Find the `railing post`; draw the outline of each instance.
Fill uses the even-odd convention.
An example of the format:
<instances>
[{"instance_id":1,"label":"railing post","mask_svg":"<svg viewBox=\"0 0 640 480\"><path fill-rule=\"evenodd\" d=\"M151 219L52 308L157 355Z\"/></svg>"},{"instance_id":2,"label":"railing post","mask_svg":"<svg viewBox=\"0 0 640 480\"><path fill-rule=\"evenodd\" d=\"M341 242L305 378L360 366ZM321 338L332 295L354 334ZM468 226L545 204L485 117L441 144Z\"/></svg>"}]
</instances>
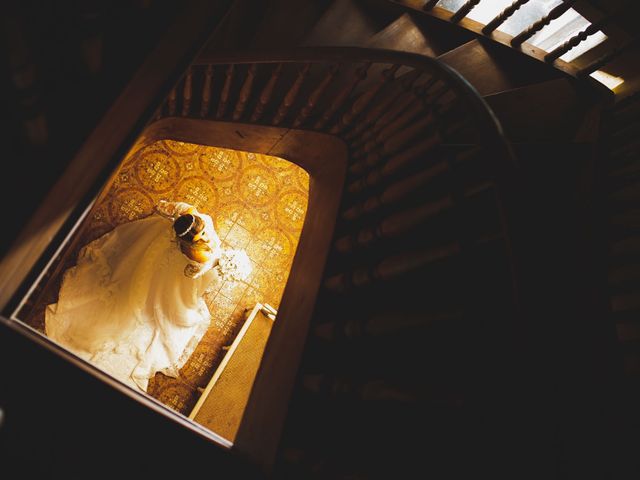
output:
<instances>
[{"instance_id":1,"label":"railing post","mask_svg":"<svg viewBox=\"0 0 640 480\"><path fill-rule=\"evenodd\" d=\"M283 64L279 63L273 71L270 77L259 98L258 102L252 115L250 121L255 122L260 119L272 97L275 86L283 68Z\"/></svg>"},{"instance_id":2,"label":"railing post","mask_svg":"<svg viewBox=\"0 0 640 480\"><path fill-rule=\"evenodd\" d=\"M450 21L453 23L457 23L461 21L464 17L468 15L472 9L479 4L481 0L469 0L464 4L451 16Z\"/></svg>"},{"instance_id":3,"label":"railing post","mask_svg":"<svg viewBox=\"0 0 640 480\"><path fill-rule=\"evenodd\" d=\"M234 121L238 121L242 116L246 107L246 105L251 95L251 92L257 69L257 64L254 63L249 66L245 80L241 88L237 102L232 117Z\"/></svg>"},{"instance_id":4,"label":"railing post","mask_svg":"<svg viewBox=\"0 0 640 480\"><path fill-rule=\"evenodd\" d=\"M217 110L216 114L216 118L220 119L224 116L229 98L234 72L234 64L229 64L226 71L226 76L224 85L220 95L220 99Z\"/></svg>"},{"instance_id":5,"label":"railing post","mask_svg":"<svg viewBox=\"0 0 640 480\"><path fill-rule=\"evenodd\" d=\"M439 1L440 0L428 0L422 8L424 11L428 11L433 9Z\"/></svg>"},{"instance_id":6,"label":"railing post","mask_svg":"<svg viewBox=\"0 0 640 480\"><path fill-rule=\"evenodd\" d=\"M204 117L208 115L211 97L211 89L213 73L213 65L208 65L206 69L205 75L205 79L203 87L202 96L202 102L200 114L201 117Z\"/></svg>"},{"instance_id":7,"label":"railing post","mask_svg":"<svg viewBox=\"0 0 640 480\"><path fill-rule=\"evenodd\" d=\"M550 52L547 53L544 58L545 62L551 63L578 45L589 37L597 32L617 15L610 15L603 18L597 22L591 24L586 28Z\"/></svg>"},{"instance_id":8,"label":"railing post","mask_svg":"<svg viewBox=\"0 0 640 480\"><path fill-rule=\"evenodd\" d=\"M522 6L530 0L515 0L511 5L506 8L486 25L483 27L482 32L485 35L489 35L501 25L509 18Z\"/></svg>"},{"instance_id":9,"label":"railing post","mask_svg":"<svg viewBox=\"0 0 640 480\"><path fill-rule=\"evenodd\" d=\"M285 96L272 122L273 125L279 125L286 116L296 99L300 89L310 69L311 64L307 63L299 70L297 78Z\"/></svg>"},{"instance_id":10,"label":"railing post","mask_svg":"<svg viewBox=\"0 0 640 480\"><path fill-rule=\"evenodd\" d=\"M328 86L333 80L339 69L339 64L333 64L328 70L322 80L314 90L310 94L306 104L300 111L293 124L294 127L299 127L308 118L315 108L318 101Z\"/></svg>"},{"instance_id":11,"label":"railing post","mask_svg":"<svg viewBox=\"0 0 640 480\"><path fill-rule=\"evenodd\" d=\"M523 43L545 27L553 20L558 18L573 6L576 0L567 0L555 7L545 16L531 25L511 40L511 45L515 48L520 47Z\"/></svg>"},{"instance_id":12,"label":"railing post","mask_svg":"<svg viewBox=\"0 0 640 480\"><path fill-rule=\"evenodd\" d=\"M193 67L190 67L187 72L184 85L183 93L182 116L187 116L190 110L192 95L192 85L193 71Z\"/></svg>"}]
</instances>

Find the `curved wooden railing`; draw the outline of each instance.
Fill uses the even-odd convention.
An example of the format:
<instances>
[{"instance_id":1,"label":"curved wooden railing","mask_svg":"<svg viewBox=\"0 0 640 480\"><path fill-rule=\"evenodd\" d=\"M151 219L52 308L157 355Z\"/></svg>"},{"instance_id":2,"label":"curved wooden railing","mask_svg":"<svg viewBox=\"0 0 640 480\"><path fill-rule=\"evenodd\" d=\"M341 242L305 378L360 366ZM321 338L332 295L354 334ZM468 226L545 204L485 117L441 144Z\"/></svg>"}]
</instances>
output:
<instances>
[{"instance_id":1,"label":"curved wooden railing","mask_svg":"<svg viewBox=\"0 0 640 480\"><path fill-rule=\"evenodd\" d=\"M349 145L350 166L335 246L336 253L350 255L375 243L383 244L393 238L405 235L461 200L489 189L496 189L498 202L496 208L503 223L507 220L502 199L512 195L504 190L512 184L516 163L496 118L471 85L452 69L436 60L413 54L381 50L324 47L269 54L245 52L212 55L198 58L156 113L155 119L174 116L250 123L319 131L339 136ZM454 195L418 205L407 200L446 176L466 170L468 177L455 179L460 182ZM343 289L352 286L363 273L357 269L326 280L328 289ZM367 276L386 276L373 264Z\"/></svg>"},{"instance_id":2,"label":"curved wooden railing","mask_svg":"<svg viewBox=\"0 0 640 480\"><path fill-rule=\"evenodd\" d=\"M313 332L300 371L301 381L294 396L311 394L311 403L297 403L301 417L289 414L289 422L308 422L314 415L308 409L319 400L334 417L328 426L345 417L340 392L350 392L365 403L381 396L398 395L428 409L434 398L424 395L424 377L419 374L405 384L401 395L394 384L399 378L389 366L407 361L405 353L430 336L457 350L476 338L497 351L506 346L518 315L516 271L509 229L510 210L516 206L516 163L498 122L476 91L458 73L434 59L407 53L357 48L311 48L288 52L224 53L199 57L157 111L154 120L171 117L254 124L324 132L337 136L348 145L350 157L340 212L312 327ZM256 386L253 395L255 405L247 409L246 425L273 412L258 390L273 389L273 385ZM390 341L395 342L389 362L374 361L377 346ZM285 458L300 440L288 427L281 451ZM461 392L442 388L435 395L455 404ZM349 353L354 349L371 363L366 368ZM450 365L441 365L441 374L457 375ZM271 418L274 428L279 429L284 419ZM416 372L414 362L401 376ZM462 356L478 354L472 346ZM358 397L359 392L371 392L372 397ZM263 416L253 410L263 403ZM475 371L483 361L469 367ZM279 394L289 397L285 387ZM497 375L500 369L487 369ZM318 435L331 435L324 429Z\"/></svg>"},{"instance_id":3,"label":"curved wooden railing","mask_svg":"<svg viewBox=\"0 0 640 480\"><path fill-rule=\"evenodd\" d=\"M474 346L474 340L497 353L513 343L518 318L517 256L513 254L510 221L517 206L517 165L497 120L475 89L455 71L436 60L408 53L356 48L314 48L280 52L247 52L200 55L154 112L149 126L187 130L195 124L217 127L203 130L233 132L229 127L236 123L243 148L250 150L252 138L243 138L261 126L280 131L312 131L332 135L348 146L349 160L337 221L312 324L312 332L300 369L301 346L290 346L286 338L275 345L271 334L260 368L291 372L277 382L259 372L234 447L265 469L272 465L293 386L290 380L298 369L302 378L293 398L311 393L311 404L296 401L301 418L289 413L287 422L307 422L315 416L309 409L319 401L333 417L325 428L350 415L341 399L342 393L353 394L364 404L382 398L404 398L416 408L429 408L440 399L455 410L461 399L474 397L474 383L506 375L505 371ZM468 371L442 361L436 368L424 358L414 362L407 355L420 349L419 342L431 342L433 358L447 354L442 347L458 352ZM281 452L285 455L301 440L287 427ZM390 342L395 346L386 363L375 355L381 345ZM433 374L453 377L456 386L438 384ZM319 217L319 207L313 207L306 216ZM319 428L318 437L330 436L334 433ZM316 189L312 173L310 191ZM368 431L349 433L370 436ZM313 148L324 149L321 140ZM352 358L355 350L362 359Z\"/></svg>"}]
</instances>

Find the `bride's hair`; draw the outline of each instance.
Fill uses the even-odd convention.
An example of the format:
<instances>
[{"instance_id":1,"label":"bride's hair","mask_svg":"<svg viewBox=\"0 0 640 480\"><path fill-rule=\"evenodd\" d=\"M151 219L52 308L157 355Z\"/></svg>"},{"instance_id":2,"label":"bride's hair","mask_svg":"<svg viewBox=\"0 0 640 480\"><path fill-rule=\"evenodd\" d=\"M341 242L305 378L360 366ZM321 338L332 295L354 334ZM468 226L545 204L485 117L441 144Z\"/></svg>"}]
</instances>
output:
<instances>
[{"instance_id":1,"label":"bride's hair","mask_svg":"<svg viewBox=\"0 0 640 480\"><path fill-rule=\"evenodd\" d=\"M176 234L181 240L189 241L189 242L193 241L194 236L201 232L205 226L204 222L200 216L189 213L178 216L172 225Z\"/></svg>"}]
</instances>

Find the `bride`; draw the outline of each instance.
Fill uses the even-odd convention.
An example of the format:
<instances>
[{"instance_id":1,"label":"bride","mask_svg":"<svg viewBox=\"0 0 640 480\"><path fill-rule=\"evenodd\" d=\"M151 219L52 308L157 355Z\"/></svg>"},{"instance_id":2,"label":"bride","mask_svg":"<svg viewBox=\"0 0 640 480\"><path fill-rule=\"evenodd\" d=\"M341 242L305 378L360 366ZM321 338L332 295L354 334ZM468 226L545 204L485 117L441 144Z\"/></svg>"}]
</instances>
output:
<instances>
[{"instance_id":1,"label":"bride","mask_svg":"<svg viewBox=\"0 0 640 480\"><path fill-rule=\"evenodd\" d=\"M158 371L174 377L192 353L210 323L210 313L202 295L217 285L224 278L245 278L249 272L249 261L244 251L223 250L210 216L199 212L190 204L161 201L152 216L121 225L85 246L80 252L76 265L65 272L57 303L48 305L45 312L45 331L48 337L122 381L146 391L149 379Z\"/></svg>"}]
</instances>

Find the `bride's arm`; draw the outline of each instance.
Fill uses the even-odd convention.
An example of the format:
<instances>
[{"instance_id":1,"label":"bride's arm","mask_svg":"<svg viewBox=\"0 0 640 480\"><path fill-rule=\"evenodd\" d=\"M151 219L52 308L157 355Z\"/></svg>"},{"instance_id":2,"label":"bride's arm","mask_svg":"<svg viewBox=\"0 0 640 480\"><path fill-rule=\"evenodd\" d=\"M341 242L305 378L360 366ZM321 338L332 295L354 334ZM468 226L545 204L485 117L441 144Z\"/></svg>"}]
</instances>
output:
<instances>
[{"instance_id":1,"label":"bride's arm","mask_svg":"<svg viewBox=\"0 0 640 480\"><path fill-rule=\"evenodd\" d=\"M214 254L208 261L204 263L200 263L193 261L189 263L185 266L184 273L187 277L196 279L200 277L206 273L214 267L218 262L219 256Z\"/></svg>"}]
</instances>

